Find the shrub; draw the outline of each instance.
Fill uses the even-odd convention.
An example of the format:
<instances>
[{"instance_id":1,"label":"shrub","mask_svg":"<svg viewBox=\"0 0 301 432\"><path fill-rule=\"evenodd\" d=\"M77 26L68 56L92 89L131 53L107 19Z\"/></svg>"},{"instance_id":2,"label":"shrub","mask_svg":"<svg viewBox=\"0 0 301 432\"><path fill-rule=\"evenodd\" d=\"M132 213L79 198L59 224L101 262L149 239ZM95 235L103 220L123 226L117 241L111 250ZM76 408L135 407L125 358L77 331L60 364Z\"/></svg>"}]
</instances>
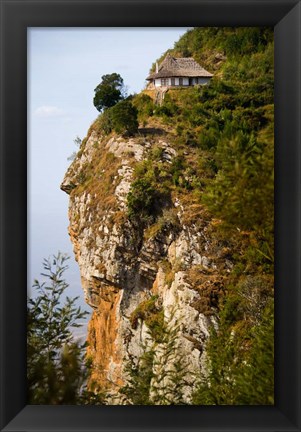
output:
<instances>
[{"instance_id":1,"label":"shrub","mask_svg":"<svg viewBox=\"0 0 301 432\"><path fill-rule=\"evenodd\" d=\"M153 115L154 108L154 104L152 98L147 95L143 93L135 96L134 97L132 101L133 105L137 108L138 112L138 118L140 122L143 122Z\"/></svg>"},{"instance_id":2,"label":"shrub","mask_svg":"<svg viewBox=\"0 0 301 432\"><path fill-rule=\"evenodd\" d=\"M154 341L159 343L163 340L165 328L164 323L164 312L162 307L157 305L158 296L152 296L151 298L141 303L131 314L130 319L131 325L133 329L137 328L139 319L145 322L147 326Z\"/></svg>"},{"instance_id":3,"label":"shrub","mask_svg":"<svg viewBox=\"0 0 301 432\"><path fill-rule=\"evenodd\" d=\"M137 108L135 108L129 100L125 100L118 103L108 111L110 126L116 133L121 134L127 134L132 135L137 132L138 128L138 124L137 115L138 113Z\"/></svg>"},{"instance_id":4,"label":"shrub","mask_svg":"<svg viewBox=\"0 0 301 432\"><path fill-rule=\"evenodd\" d=\"M156 189L153 185L151 181L146 178L139 178L132 183L131 188L127 196L127 202L129 218L132 220L139 218L141 221L146 223L154 220L154 216L156 212L156 202L158 197L158 193Z\"/></svg>"},{"instance_id":5,"label":"shrub","mask_svg":"<svg viewBox=\"0 0 301 432\"><path fill-rule=\"evenodd\" d=\"M129 99L118 102L115 106L114 106L105 110L99 117L96 121L94 126L95 130L99 132L102 131L107 135L113 131L114 131L118 134L123 134L132 135L136 133L138 129L137 110L132 104Z\"/></svg>"}]
</instances>

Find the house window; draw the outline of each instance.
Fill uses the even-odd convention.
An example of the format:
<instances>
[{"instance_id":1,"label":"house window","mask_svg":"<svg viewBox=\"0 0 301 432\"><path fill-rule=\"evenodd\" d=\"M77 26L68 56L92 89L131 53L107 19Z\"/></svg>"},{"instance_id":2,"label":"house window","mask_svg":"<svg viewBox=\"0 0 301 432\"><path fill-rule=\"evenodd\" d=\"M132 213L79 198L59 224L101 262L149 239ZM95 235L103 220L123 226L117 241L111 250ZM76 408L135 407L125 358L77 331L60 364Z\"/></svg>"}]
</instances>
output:
<instances>
[{"instance_id":1,"label":"house window","mask_svg":"<svg viewBox=\"0 0 301 432\"><path fill-rule=\"evenodd\" d=\"M175 78L171 78L171 86L175 86Z\"/></svg>"},{"instance_id":2,"label":"house window","mask_svg":"<svg viewBox=\"0 0 301 432\"><path fill-rule=\"evenodd\" d=\"M179 85L182 86L183 84L183 79L181 76L179 79Z\"/></svg>"},{"instance_id":3,"label":"house window","mask_svg":"<svg viewBox=\"0 0 301 432\"><path fill-rule=\"evenodd\" d=\"M168 86L168 80L169 82L168 78L161 78L161 86Z\"/></svg>"}]
</instances>

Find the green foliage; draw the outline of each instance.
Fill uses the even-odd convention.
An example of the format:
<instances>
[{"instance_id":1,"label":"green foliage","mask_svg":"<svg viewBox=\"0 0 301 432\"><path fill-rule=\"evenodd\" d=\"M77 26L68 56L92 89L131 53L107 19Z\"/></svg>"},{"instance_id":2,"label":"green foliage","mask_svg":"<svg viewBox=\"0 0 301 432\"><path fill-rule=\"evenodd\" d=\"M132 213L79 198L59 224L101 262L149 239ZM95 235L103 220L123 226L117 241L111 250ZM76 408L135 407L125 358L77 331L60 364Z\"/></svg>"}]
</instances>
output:
<instances>
[{"instance_id":1,"label":"green foliage","mask_svg":"<svg viewBox=\"0 0 301 432\"><path fill-rule=\"evenodd\" d=\"M102 396L93 394L85 388L86 381L88 377L88 366L85 361L85 345L76 340L71 329L82 326L79 322L88 314L75 305L78 297L72 298L67 297L63 300L68 285L62 276L67 268L66 262L68 257L59 253L50 260L44 260L43 265L45 272L41 274L46 280L41 283L36 279L33 286L37 291L37 295L28 300L27 315L27 367L28 389L28 403L33 404L88 404L92 395L95 403L102 403Z\"/></svg>"},{"instance_id":2,"label":"green foliage","mask_svg":"<svg viewBox=\"0 0 301 432\"><path fill-rule=\"evenodd\" d=\"M170 101L169 95L166 95L164 99L164 103L160 106L156 106L156 107L153 114L164 119L170 118L176 116L178 112L179 112L176 104L171 100Z\"/></svg>"},{"instance_id":3,"label":"green foliage","mask_svg":"<svg viewBox=\"0 0 301 432\"><path fill-rule=\"evenodd\" d=\"M106 134L108 134L114 131L118 134L126 135L132 135L136 133L138 129L137 110L135 106L133 106L130 100L126 99L119 102L111 108L107 108L100 116L97 121L98 125L98 128Z\"/></svg>"},{"instance_id":4,"label":"green foliage","mask_svg":"<svg viewBox=\"0 0 301 432\"><path fill-rule=\"evenodd\" d=\"M240 131L235 133L232 137L227 138L227 131L224 136L218 143L215 156L219 169L217 174L214 180L208 188L207 192L204 196L204 201L215 216L220 218L228 224L232 226L234 225L247 230L251 229L259 233L273 231L273 147L272 143L263 143L256 139L253 135L244 133Z\"/></svg>"},{"instance_id":5,"label":"green foliage","mask_svg":"<svg viewBox=\"0 0 301 432\"><path fill-rule=\"evenodd\" d=\"M152 182L146 178L141 178L134 181L131 185L130 191L127 196L127 201L128 213L129 217L132 221L138 218L141 222L148 223L154 221L154 215L156 212L156 206L158 194L157 189L154 187Z\"/></svg>"},{"instance_id":6,"label":"green foliage","mask_svg":"<svg viewBox=\"0 0 301 432\"><path fill-rule=\"evenodd\" d=\"M146 122L148 118L153 116L154 108L154 104L152 99L147 95L143 93L134 96L132 101L133 105L137 108L138 114L138 119L142 124Z\"/></svg>"},{"instance_id":7,"label":"green foliage","mask_svg":"<svg viewBox=\"0 0 301 432\"><path fill-rule=\"evenodd\" d=\"M186 404L185 399L185 390L192 385L188 383L188 365L187 360L181 352L179 335L181 324L174 317L175 311L173 311L167 322L161 345L157 347L156 354L153 363L153 371L154 375L151 384L151 400L154 405L181 405Z\"/></svg>"},{"instance_id":8,"label":"green foliage","mask_svg":"<svg viewBox=\"0 0 301 432\"><path fill-rule=\"evenodd\" d=\"M126 134L132 135L137 132L138 128L137 112L138 114L137 108L133 106L129 100L125 100L118 103L110 109L109 117L110 115L110 123L111 127L115 132L119 134L123 134L128 133Z\"/></svg>"},{"instance_id":9,"label":"green foliage","mask_svg":"<svg viewBox=\"0 0 301 432\"><path fill-rule=\"evenodd\" d=\"M267 29L263 28L255 27L250 27L248 28L244 28L243 31L236 30L230 33L228 37L224 39L224 41L222 45L225 53L229 56L235 56L251 54L258 51L263 49L271 38L270 33Z\"/></svg>"},{"instance_id":10,"label":"green foliage","mask_svg":"<svg viewBox=\"0 0 301 432\"><path fill-rule=\"evenodd\" d=\"M120 389L120 393L126 396L128 404L135 405L152 405L150 394L151 382L154 376L153 368L153 364L155 352L155 346L148 348L144 346L142 348L143 353L135 365L131 360L127 365L126 370L125 370L128 376L128 380L126 385Z\"/></svg>"},{"instance_id":11,"label":"green foliage","mask_svg":"<svg viewBox=\"0 0 301 432\"><path fill-rule=\"evenodd\" d=\"M266 300L261 312L256 308L256 324L240 320L242 314L240 292L233 292L227 298L220 319L218 330L212 328L211 335L207 345L207 373L202 374L200 383L193 397L193 403L199 405L274 405L274 314L272 297ZM250 303L245 303L249 307Z\"/></svg>"},{"instance_id":12,"label":"green foliage","mask_svg":"<svg viewBox=\"0 0 301 432\"><path fill-rule=\"evenodd\" d=\"M95 89L95 95L93 101L94 105L99 112L110 107L112 107L125 97L124 91L124 85L122 77L116 73L106 74L101 77L101 81Z\"/></svg>"},{"instance_id":13,"label":"green foliage","mask_svg":"<svg viewBox=\"0 0 301 432\"><path fill-rule=\"evenodd\" d=\"M96 129L96 130L100 132L104 132L105 135L107 135L112 132L113 128L112 129L111 114L109 107L108 109L104 110L102 114L98 117L95 123Z\"/></svg>"},{"instance_id":14,"label":"green foliage","mask_svg":"<svg viewBox=\"0 0 301 432\"><path fill-rule=\"evenodd\" d=\"M168 173L165 169L165 165L159 159L162 150L157 149L150 155L150 159L144 161L136 165L135 170L135 179L131 185L130 191L127 196L127 200L128 214L129 218L133 223L137 223L144 227L149 225L155 222L158 216L162 213L164 206L168 205L170 200L169 195L170 192L168 180L167 182Z\"/></svg>"},{"instance_id":15,"label":"green foliage","mask_svg":"<svg viewBox=\"0 0 301 432\"><path fill-rule=\"evenodd\" d=\"M201 54L208 50L208 51L213 50L219 51L231 58L236 57L240 57L246 55L250 55L259 51L263 51L268 44L273 41L273 33L270 28L264 27L209 27L203 28L195 28L187 32L175 43L173 51L180 56L193 56L200 60Z\"/></svg>"},{"instance_id":16,"label":"green foliage","mask_svg":"<svg viewBox=\"0 0 301 432\"><path fill-rule=\"evenodd\" d=\"M158 306L158 296L152 296L151 298L139 304L139 306L131 313L130 319L131 325L133 329L137 328L139 320L144 321L148 328L151 336L153 340L159 343L161 342L164 335L165 328L164 319L164 314L162 306Z\"/></svg>"},{"instance_id":17,"label":"green foliage","mask_svg":"<svg viewBox=\"0 0 301 432\"><path fill-rule=\"evenodd\" d=\"M164 322L164 329L162 328L160 340L155 340L152 344L149 340L148 346L142 346L142 354L138 360L137 364L130 360L127 365L128 381L127 385L121 389L121 393L125 395L127 399L127 403L137 405L180 405L185 404L184 398L185 390L189 385L187 381L188 375L188 366L187 362L179 348L180 344L179 339L180 325L174 318L173 312L167 322ZM154 312L156 297L152 297L149 301L143 303L145 304L133 314L137 314L140 309L144 315L146 309ZM152 337L152 329L150 333ZM136 316L131 317L136 319Z\"/></svg>"},{"instance_id":18,"label":"green foliage","mask_svg":"<svg viewBox=\"0 0 301 432\"><path fill-rule=\"evenodd\" d=\"M244 405L274 405L274 309L273 302L270 300L264 310L262 316L260 323L253 328L251 335L253 339L253 343L247 358L247 362L243 364L235 378L237 388L241 390L237 395L237 403Z\"/></svg>"}]
</instances>

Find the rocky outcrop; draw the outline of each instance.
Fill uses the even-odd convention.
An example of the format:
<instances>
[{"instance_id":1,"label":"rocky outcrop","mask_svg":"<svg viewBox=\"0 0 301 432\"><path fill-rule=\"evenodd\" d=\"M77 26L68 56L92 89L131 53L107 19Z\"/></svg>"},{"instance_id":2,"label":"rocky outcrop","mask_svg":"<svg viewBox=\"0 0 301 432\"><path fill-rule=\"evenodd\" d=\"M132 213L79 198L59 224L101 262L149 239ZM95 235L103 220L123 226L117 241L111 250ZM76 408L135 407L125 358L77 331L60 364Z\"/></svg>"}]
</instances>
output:
<instances>
[{"instance_id":1,"label":"rocky outcrop","mask_svg":"<svg viewBox=\"0 0 301 432\"><path fill-rule=\"evenodd\" d=\"M94 309L88 330L88 351L93 363L93 379L99 386L108 390L112 396L111 403L124 403L123 399L116 397L119 388L127 382L126 365L130 362L135 365L147 347L154 346L157 366L164 357L164 339L160 333L164 331L164 326L176 329L176 344L179 358L187 361L187 380L195 381L195 374L203 367L210 324L215 323L214 313L218 308L218 302L223 293L223 275L230 271L231 265L226 248L216 240L213 234L214 226L219 221L212 221L201 206L190 197L181 196L174 191L168 204L163 208L159 219L148 226L139 226L129 219L127 209L127 197L133 181L135 166L146 158L154 145L161 150L160 156L163 163L170 164L177 153L167 135L161 136L126 138L115 136L107 138L92 130L68 170L60 187L70 195L69 212L69 234L74 247L75 256L80 268L81 280L86 302ZM185 401L189 403L193 384L184 393Z\"/></svg>"}]
</instances>

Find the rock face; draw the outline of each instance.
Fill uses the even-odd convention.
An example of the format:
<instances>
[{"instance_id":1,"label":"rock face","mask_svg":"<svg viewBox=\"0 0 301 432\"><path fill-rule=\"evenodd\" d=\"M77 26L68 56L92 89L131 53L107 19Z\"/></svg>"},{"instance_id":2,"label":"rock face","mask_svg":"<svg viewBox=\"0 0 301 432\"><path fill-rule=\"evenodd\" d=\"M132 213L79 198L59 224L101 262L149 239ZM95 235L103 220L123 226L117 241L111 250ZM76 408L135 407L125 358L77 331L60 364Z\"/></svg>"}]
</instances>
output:
<instances>
[{"instance_id":1,"label":"rock face","mask_svg":"<svg viewBox=\"0 0 301 432\"><path fill-rule=\"evenodd\" d=\"M186 380L195 381L195 375L203 368L206 355L206 341L211 323L215 324L214 314L218 307L218 302L223 292L223 275L230 271L231 265L227 258L227 250L214 237L214 225L219 222L211 220L201 206L190 197L172 193L170 202L162 210L160 219L145 227L133 223L127 215L127 197L133 181L135 166L147 158L154 145L161 150L160 156L162 163L170 164L177 155L177 151L170 142L169 136L128 138L114 136L109 139L92 130L83 144L76 158L69 168L60 187L70 195L69 214L69 234L74 247L75 256L80 268L81 280L86 302L94 309L88 329L88 353L93 363L93 379L101 388L105 388L111 395L110 403L126 403L118 396L118 389L127 382L126 366L130 362L135 365L147 347L153 346L155 352L157 368L160 361L164 362L164 348L166 341L162 335L164 326L174 330L178 358L187 363ZM189 404L193 384L184 391L184 401Z\"/></svg>"}]
</instances>

